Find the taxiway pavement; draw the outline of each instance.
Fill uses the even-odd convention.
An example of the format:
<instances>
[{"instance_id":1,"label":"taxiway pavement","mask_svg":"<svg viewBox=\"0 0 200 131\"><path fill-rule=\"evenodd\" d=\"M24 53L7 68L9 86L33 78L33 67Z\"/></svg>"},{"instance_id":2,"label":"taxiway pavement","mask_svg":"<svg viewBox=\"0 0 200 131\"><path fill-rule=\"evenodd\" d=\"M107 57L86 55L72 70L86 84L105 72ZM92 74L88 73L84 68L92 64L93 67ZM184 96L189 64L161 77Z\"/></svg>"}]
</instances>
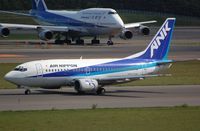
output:
<instances>
[{"instance_id":1,"label":"taxiway pavement","mask_svg":"<svg viewBox=\"0 0 200 131\"><path fill-rule=\"evenodd\" d=\"M120 58L128 56L141 51L145 49L148 44L157 30L155 28L150 36L136 36L130 40L122 40L118 38L113 39L116 44L113 46L108 46L104 44L100 45L90 46L92 45L83 46L69 45L71 46L65 45L52 45L24 44L20 44L19 45L20 41L14 40L8 41L0 40L0 63L20 63L34 60L51 59L78 59L82 56L83 59L96 58ZM200 45L199 47L200 39L199 35L200 33L200 27L177 27L175 30L170 51L169 54L169 58L175 60L200 59ZM101 41L104 43L108 40L102 37ZM90 42L90 39L86 39L86 42ZM39 42L34 40L33 42Z\"/></svg>"},{"instance_id":2,"label":"taxiway pavement","mask_svg":"<svg viewBox=\"0 0 200 131\"><path fill-rule=\"evenodd\" d=\"M106 87L107 92L105 95L99 96L91 94L81 95L77 95L73 88L64 88L60 90L52 90L34 89L31 95L24 95L24 90L20 89L0 90L0 111L6 111L10 110L14 111L19 110L37 110L60 109L91 109L92 107L103 108L118 108L141 107L156 107L179 106L183 105L196 106L200 106L200 85L181 85L179 86L147 86L125 87Z\"/></svg>"}]
</instances>

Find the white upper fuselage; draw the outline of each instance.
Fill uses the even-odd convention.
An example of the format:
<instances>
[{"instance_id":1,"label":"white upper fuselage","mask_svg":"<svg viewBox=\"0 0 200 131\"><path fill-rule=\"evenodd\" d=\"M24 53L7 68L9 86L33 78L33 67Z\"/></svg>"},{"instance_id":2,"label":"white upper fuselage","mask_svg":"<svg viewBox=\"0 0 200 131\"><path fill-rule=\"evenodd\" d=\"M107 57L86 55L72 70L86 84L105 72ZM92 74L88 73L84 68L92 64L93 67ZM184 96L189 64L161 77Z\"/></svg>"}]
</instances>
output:
<instances>
[{"instance_id":1,"label":"white upper fuselage","mask_svg":"<svg viewBox=\"0 0 200 131\"><path fill-rule=\"evenodd\" d=\"M68 27L70 31L71 30L81 32L83 32L79 35L84 35L82 36L89 35L108 35L113 36L120 33L123 29L124 28L124 24L122 20L115 10L107 8L89 8L91 9L87 9L79 11L59 11L49 10L41 12L32 10L31 14L38 23L44 25L64 26Z\"/></svg>"},{"instance_id":2,"label":"white upper fuselage","mask_svg":"<svg viewBox=\"0 0 200 131\"><path fill-rule=\"evenodd\" d=\"M45 87L52 88L64 86L69 85L73 80L80 79L88 79L115 78L119 77L125 78L131 76L140 76L146 74L154 73L158 71L159 69L163 69L163 65L162 67L157 65L156 61L152 61L146 62L140 60L122 59L101 59L97 60L93 59L81 60L83 59L71 60L66 60L62 59L60 60L46 60L36 61L25 63L16 67L14 70L9 73L8 73L6 77L10 79L14 84L19 85L34 87Z\"/></svg>"}]
</instances>

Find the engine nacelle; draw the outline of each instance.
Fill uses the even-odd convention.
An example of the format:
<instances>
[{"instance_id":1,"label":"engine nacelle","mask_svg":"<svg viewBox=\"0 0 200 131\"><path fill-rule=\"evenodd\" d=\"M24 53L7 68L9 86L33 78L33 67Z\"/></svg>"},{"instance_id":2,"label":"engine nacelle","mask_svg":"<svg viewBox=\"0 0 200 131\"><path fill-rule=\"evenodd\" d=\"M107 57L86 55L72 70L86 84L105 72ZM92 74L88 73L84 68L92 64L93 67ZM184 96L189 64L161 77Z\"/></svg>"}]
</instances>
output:
<instances>
[{"instance_id":1,"label":"engine nacelle","mask_svg":"<svg viewBox=\"0 0 200 131\"><path fill-rule=\"evenodd\" d=\"M3 37L8 37L10 34L10 30L7 28L3 28L5 27L1 28L0 29L0 35Z\"/></svg>"},{"instance_id":2,"label":"engine nacelle","mask_svg":"<svg viewBox=\"0 0 200 131\"><path fill-rule=\"evenodd\" d=\"M52 32L48 30L45 30L39 33L39 38L42 40L47 41L52 39L53 37L53 33Z\"/></svg>"},{"instance_id":3,"label":"engine nacelle","mask_svg":"<svg viewBox=\"0 0 200 131\"><path fill-rule=\"evenodd\" d=\"M75 90L78 92L88 92L97 91L98 89L98 84L97 80L89 79L82 79L75 81Z\"/></svg>"},{"instance_id":4,"label":"engine nacelle","mask_svg":"<svg viewBox=\"0 0 200 131\"><path fill-rule=\"evenodd\" d=\"M150 34L150 30L149 27L145 26L141 26L139 29L139 33L143 35L149 35Z\"/></svg>"},{"instance_id":5,"label":"engine nacelle","mask_svg":"<svg viewBox=\"0 0 200 131\"><path fill-rule=\"evenodd\" d=\"M123 30L120 36L121 39L126 39L124 40L128 39L131 39L133 37L133 33L129 30Z\"/></svg>"}]
</instances>

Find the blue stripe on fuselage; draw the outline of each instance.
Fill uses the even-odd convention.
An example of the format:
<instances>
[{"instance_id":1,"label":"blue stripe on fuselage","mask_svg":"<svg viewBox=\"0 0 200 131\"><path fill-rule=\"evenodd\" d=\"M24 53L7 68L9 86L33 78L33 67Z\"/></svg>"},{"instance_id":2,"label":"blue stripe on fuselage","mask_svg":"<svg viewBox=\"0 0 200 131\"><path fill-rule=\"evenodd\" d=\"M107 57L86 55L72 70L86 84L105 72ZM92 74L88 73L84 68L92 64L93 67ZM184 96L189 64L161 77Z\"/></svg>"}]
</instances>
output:
<instances>
[{"instance_id":1,"label":"blue stripe on fuselage","mask_svg":"<svg viewBox=\"0 0 200 131\"><path fill-rule=\"evenodd\" d=\"M55 72L51 73L43 74L43 77L65 77L82 76L91 76L107 74L121 72L123 72L132 70L136 70L141 69L154 67L158 66L157 62L166 62L166 63L170 61L170 60L161 61L151 60L144 60L126 59L122 59L124 60L113 61L115 62L110 62L102 64L92 66L84 67L76 69L66 70L68 71ZM32 77L36 77L38 76L34 76ZM87 73L88 72L90 73Z\"/></svg>"},{"instance_id":2,"label":"blue stripe on fuselage","mask_svg":"<svg viewBox=\"0 0 200 131\"><path fill-rule=\"evenodd\" d=\"M92 27L103 27L107 28L105 26L101 26L90 23L88 23L77 20L67 17L52 13L43 11L41 12L33 12L35 13L33 17L39 20L40 21L44 21L42 22L48 23L59 26L77 26Z\"/></svg>"}]
</instances>

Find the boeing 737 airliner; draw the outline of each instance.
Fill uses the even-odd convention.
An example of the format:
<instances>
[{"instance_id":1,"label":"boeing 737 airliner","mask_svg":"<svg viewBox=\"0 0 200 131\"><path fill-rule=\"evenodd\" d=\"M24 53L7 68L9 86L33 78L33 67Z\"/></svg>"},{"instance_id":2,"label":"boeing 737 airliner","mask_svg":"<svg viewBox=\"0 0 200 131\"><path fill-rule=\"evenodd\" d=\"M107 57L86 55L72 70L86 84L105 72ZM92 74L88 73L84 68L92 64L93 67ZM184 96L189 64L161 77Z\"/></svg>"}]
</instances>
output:
<instances>
[{"instance_id":1,"label":"boeing 737 airliner","mask_svg":"<svg viewBox=\"0 0 200 131\"><path fill-rule=\"evenodd\" d=\"M65 60L64 59L58 60L43 60L30 62L22 64L18 66L12 71L5 75L5 79L10 82L15 84L19 87L23 86L30 87L39 87L49 89L58 89L64 86L73 86L77 92L81 93L90 92L94 92L98 94L101 94L105 92L103 86L118 83L130 82L130 81L143 79L145 78L159 76L157 72L164 69L169 68L173 60L167 60L170 43L171 40L175 22L175 18L168 18L157 33L148 46L145 50L141 52L122 59L87 59ZM26 90L26 94L30 94L30 90Z\"/></svg>"},{"instance_id":2,"label":"boeing 737 airliner","mask_svg":"<svg viewBox=\"0 0 200 131\"><path fill-rule=\"evenodd\" d=\"M90 42L93 44L98 44L101 42L97 38L102 35L109 36L108 45L113 45L111 38L115 36L119 36L123 39L131 39L133 36L133 31L136 30L141 34L146 35L150 34L150 29L142 24L149 24L157 21L150 21L134 23L125 24L117 13L114 9L106 8L92 8L79 11L62 11L48 10L44 0L32 0L32 9L29 14L18 13L5 11L0 11L1 12L32 17L36 22L41 25L32 25L14 24L0 23L0 34L2 37L6 37L10 35L10 30L16 30L20 29L29 30L36 30L40 39L46 41L51 39L55 36L56 40L55 41L56 44L66 43L70 44L72 40L76 40L76 44L84 44L84 40L80 37L90 36L95 38Z\"/></svg>"}]
</instances>

